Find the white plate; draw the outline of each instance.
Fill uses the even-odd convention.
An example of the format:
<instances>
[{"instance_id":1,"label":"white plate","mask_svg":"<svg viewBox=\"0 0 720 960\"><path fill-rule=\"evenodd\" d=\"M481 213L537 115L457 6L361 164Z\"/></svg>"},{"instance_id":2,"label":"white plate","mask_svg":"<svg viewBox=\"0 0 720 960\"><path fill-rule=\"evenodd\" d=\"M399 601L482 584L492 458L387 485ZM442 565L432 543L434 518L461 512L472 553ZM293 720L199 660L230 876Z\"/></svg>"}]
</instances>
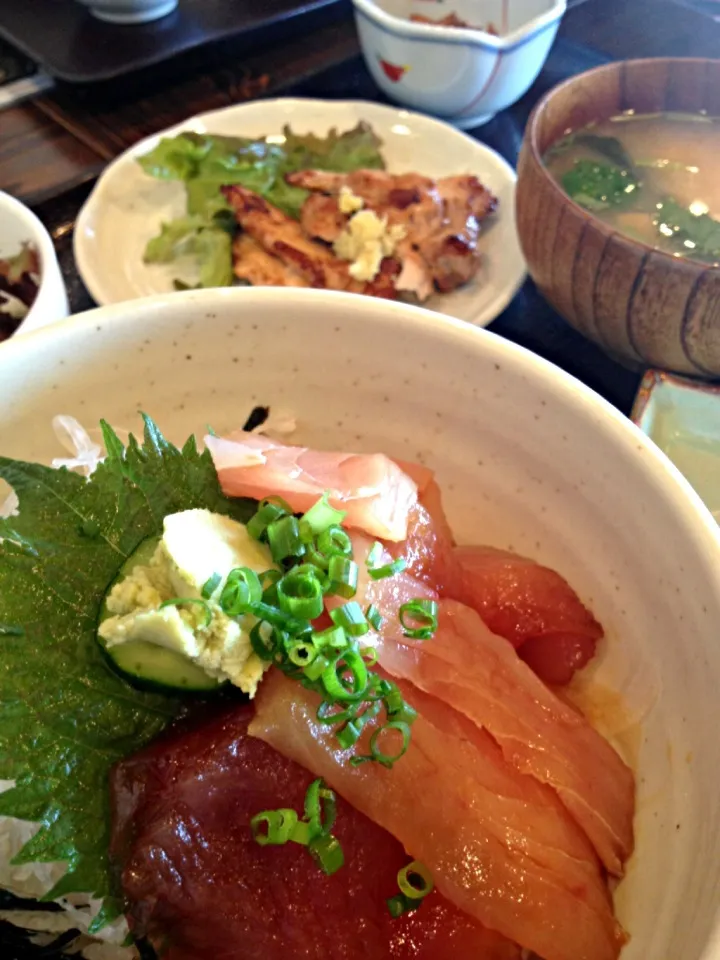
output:
<instances>
[{"instance_id":1,"label":"white plate","mask_svg":"<svg viewBox=\"0 0 720 960\"><path fill-rule=\"evenodd\" d=\"M434 296L425 306L459 319L485 327L507 306L525 278L525 265L516 231L514 214L515 172L496 152L447 125L423 115L382 105L358 101L329 101L285 98L243 104L200 115L135 145L105 170L80 213L75 232L75 256L82 279L97 303L104 305L173 290L173 279L180 274L178 264L144 265L143 252L148 240L158 232L161 223L185 214L184 187L178 182L162 182L146 175L135 160L156 146L160 138L187 131L256 137L280 132L287 122L298 132L325 135L333 127L346 131L362 120L370 123L383 142L382 152L390 172L416 171L432 177L473 172L500 199L499 211L480 241L486 262L476 280L452 294Z\"/></svg>"}]
</instances>

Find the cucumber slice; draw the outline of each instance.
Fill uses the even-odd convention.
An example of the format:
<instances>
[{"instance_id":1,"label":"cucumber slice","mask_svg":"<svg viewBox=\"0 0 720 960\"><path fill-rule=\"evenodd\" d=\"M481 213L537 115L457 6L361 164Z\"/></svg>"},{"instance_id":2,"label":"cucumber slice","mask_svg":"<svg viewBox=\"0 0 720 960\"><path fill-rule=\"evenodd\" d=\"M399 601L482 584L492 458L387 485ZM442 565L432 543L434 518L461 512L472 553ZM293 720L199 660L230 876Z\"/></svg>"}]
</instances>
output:
<instances>
[{"instance_id":1,"label":"cucumber slice","mask_svg":"<svg viewBox=\"0 0 720 960\"><path fill-rule=\"evenodd\" d=\"M103 638L97 633L97 640L111 667L131 684L142 689L151 689L171 694L186 693L211 693L224 686L225 682L210 676L201 668L179 653L156 644L138 640L108 648ZM152 537L142 542L120 569L117 576L109 586L101 607L98 625L113 615L107 608L107 597L114 585L130 574L135 567L148 565L160 541L160 537Z\"/></svg>"},{"instance_id":2,"label":"cucumber slice","mask_svg":"<svg viewBox=\"0 0 720 960\"><path fill-rule=\"evenodd\" d=\"M103 649L115 670L134 685L169 693L207 693L217 690L223 683L209 675L191 661L176 652L155 644L139 641L134 641Z\"/></svg>"}]
</instances>

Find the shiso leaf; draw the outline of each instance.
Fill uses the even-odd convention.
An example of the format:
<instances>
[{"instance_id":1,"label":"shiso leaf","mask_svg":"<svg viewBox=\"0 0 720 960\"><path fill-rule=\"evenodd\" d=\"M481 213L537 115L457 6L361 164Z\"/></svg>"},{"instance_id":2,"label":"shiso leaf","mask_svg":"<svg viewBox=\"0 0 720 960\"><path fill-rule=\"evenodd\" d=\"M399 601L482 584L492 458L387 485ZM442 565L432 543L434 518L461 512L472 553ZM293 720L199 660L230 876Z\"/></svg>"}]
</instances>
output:
<instances>
[{"instance_id":1,"label":"shiso leaf","mask_svg":"<svg viewBox=\"0 0 720 960\"><path fill-rule=\"evenodd\" d=\"M154 422L146 416L143 443L131 436L126 449L107 423L102 424L107 456L89 481L67 470L0 458L0 476L13 487L19 499L19 514L0 522L0 778L16 780L14 787L0 795L0 814L41 823L40 829L13 860L18 863L62 861L68 865L65 874L46 896L48 900L71 893L84 893L105 900L93 927L95 931L118 915L122 908L112 885L108 851L110 833L109 770L114 763L141 748L183 710L179 700L132 688L109 668L94 636L101 600L122 564L145 538L160 534L166 514L201 507L246 521L253 510L247 501L231 501L223 496L209 452L199 453L193 437L180 450L167 442Z\"/></svg>"}]
</instances>

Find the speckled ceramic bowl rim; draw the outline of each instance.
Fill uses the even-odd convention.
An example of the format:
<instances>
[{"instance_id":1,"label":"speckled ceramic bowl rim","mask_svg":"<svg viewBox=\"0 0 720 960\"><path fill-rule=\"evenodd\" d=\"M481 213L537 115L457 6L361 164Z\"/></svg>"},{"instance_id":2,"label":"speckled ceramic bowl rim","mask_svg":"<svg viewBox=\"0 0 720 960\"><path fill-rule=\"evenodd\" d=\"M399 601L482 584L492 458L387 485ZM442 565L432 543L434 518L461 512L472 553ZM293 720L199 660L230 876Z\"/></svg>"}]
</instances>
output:
<instances>
[{"instance_id":1,"label":"speckled ceramic bowl rim","mask_svg":"<svg viewBox=\"0 0 720 960\"><path fill-rule=\"evenodd\" d=\"M682 517L697 549L705 555L715 571L720 548L720 529L698 495L680 472L646 435L618 410L591 389L550 362L498 335L426 309L399 302L368 300L365 322L375 324L379 329L386 325L405 326L409 337L422 326L439 340L454 342L466 352L487 352L498 364L509 363L539 382L565 404L582 408L585 415L594 419L595 429L602 430L634 455L643 454L640 466L648 484L660 488ZM196 303L200 309L212 313L215 306L224 301L236 302L238 314L251 310L254 302L264 301L276 304L279 311L288 311L298 297L317 303L319 312L330 304L337 313L342 313L344 305L356 307L357 296L350 293L310 289L258 288L221 288L159 295L102 307L71 317L62 324L41 329L7 342L0 353L0 378L4 364L11 365L23 351L32 351L42 343L45 349L61 342L73 331L81 330L89 336L106 324L134 323L142 316L149 336L154 314L166 313L177 302Z\"/></svg>"},{"instance_id":2,"label":"speckled ceramic bowl rim","mask_svg":"<svg viewBox=\"0 0 720 960\"><path fill-rule=\"evenodd\" d=\"M402 38L424 40L446 45L464 45L496 52L509 52L529 42L560 19L566 11L566 0L555 0L549 10L529 20L519 28L505 35L498 37L478 29L462 27L448 27L414 22L388 13L372 0L353 0L354 8L385 31ZM503 0L505 7L510 0Z\"/></svg>"},{"instance_id":3,"label":"speckled ceramic bowl rim","mask_svg":"<svg viewBox=\"0 0 720 960\"><path fill-rule=\"evenodd\" d=\"M585 78L599 75L605 72L613 72L624 69L628 66L651 63L684 64L707 64L720 62L710 58L684 58L660 57L658 58L639 58L634 60L616 61L599 66L569 78L551 89L537 104L531 114L527 124L525 141L540 169L556 194L591 223L606 240L615 237L627 245L664 260L668 269L678 262L677 258L664 251L629 237L613 228L574 201L562 188L550 174L544 162L538 144L538 124L541 115L556 95L568 89ZM700 272L712 269L712 265L689 258L681 262L691 264ZM564 135L573 132L568 127Z\"/></svg>"}]
</instances>

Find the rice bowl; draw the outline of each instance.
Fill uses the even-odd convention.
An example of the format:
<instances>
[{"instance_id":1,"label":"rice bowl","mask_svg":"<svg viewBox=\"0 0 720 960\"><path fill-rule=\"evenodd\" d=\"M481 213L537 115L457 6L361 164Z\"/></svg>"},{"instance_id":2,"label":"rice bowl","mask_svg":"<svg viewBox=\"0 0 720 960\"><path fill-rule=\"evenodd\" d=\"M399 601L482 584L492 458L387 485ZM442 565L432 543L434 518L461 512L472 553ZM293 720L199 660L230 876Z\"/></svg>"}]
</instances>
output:
<instances>
[{"instance_id":1,"label":"rice bowl","mask_svg":"<svg viewBox=\"0 0 720 960\"><path fill-rule=\"evenodd\" d=\"M715 774L718 747L703 731L713 728L710 712L720 669L714 638L720 603L720 578L716 571L718 533L710 517L682 478L629 423L583 386L532 355L500 339L418 309L317 292L289 299L282 290L242 290L184 294L103 309L8 345L0 356L2 455L49 463L59 452L50 427L52 416L64 412L91 428L100 418L136 430L138 409L149 411L174 442L211 424L218 432L233 429L257 403L294 411L300 441L318 447L387 452L432 467L445 491L450 522L466 542L478 540L536 558L566 576L607 628L608 640L579 694L593 708L597 725L630 759L638 777L637 851L615 897L619 916L632 938L622 958L671 956L691 960L713 958L718 856L707 837L708 825L717 824ZM609 709L610 691L623 709ZM689 901L696 905L691 917L682 908ZM321 387L314 377L319 366L324 371ZM679 647L676 636L693 638Z\"/></svg>"}]
</instances>

